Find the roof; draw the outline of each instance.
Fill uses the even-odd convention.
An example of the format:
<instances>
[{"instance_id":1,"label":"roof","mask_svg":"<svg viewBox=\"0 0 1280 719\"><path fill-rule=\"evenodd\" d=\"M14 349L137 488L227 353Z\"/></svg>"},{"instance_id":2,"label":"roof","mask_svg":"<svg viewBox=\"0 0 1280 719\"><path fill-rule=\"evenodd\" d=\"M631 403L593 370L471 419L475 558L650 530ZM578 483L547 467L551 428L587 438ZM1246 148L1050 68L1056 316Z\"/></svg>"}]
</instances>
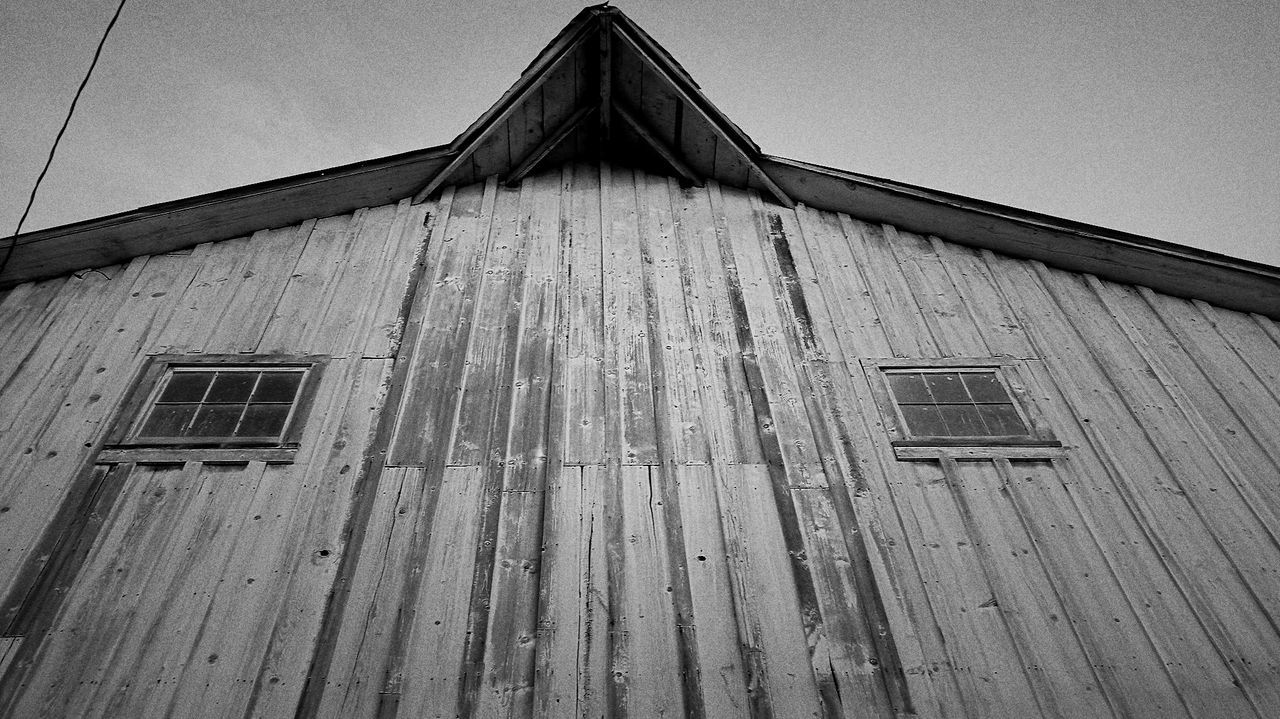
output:
<instances>
[{"instance_id":1,"label":"roof","mask_svg":"<svg viewBox=\"0 0 1280 719\"><path fill-rule=\"evenodd\" d=\"M576 159L602 159L676 177L691 185L711 179L729 186L756 189L769 200L788 207L797 203L894 225L907 230L1126 283L1141 284L1172 295L1202 299L1232 309L1280 317L1280 270L1263 264L887 180L767 155L703 95L694 80L663 48L619 9L604 5L585 8L546 46L500 99L450 144L189 198L17 236L13 256L0 274L0 288L254 232L412 197L420 203L444 186L470 183L495 174L513 186L532 171Z\"/></svg>"}]
</instances>

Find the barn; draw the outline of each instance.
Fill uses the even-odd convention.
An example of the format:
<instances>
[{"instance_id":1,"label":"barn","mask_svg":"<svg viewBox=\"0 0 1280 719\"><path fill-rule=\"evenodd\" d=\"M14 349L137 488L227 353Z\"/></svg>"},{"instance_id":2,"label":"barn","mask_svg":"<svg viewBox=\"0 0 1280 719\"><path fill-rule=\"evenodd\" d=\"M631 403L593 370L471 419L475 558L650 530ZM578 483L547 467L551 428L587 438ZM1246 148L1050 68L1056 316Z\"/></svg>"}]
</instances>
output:
<instances>
[{"instance_id":1,"label":"barn","mask_svg":"<svg viewBox=\"0 0 1280 719\"><path fill-rule=\"evenodd\" d=\"M1060 717L1276 717L1280 712L1280 278L1276 268L887 180L767 155L707 100L680 64L619 9L597 5L578 14L492 107L450 144L19 235L0 281L0 715L8 717Z\"/></svg>"}]
</instances>

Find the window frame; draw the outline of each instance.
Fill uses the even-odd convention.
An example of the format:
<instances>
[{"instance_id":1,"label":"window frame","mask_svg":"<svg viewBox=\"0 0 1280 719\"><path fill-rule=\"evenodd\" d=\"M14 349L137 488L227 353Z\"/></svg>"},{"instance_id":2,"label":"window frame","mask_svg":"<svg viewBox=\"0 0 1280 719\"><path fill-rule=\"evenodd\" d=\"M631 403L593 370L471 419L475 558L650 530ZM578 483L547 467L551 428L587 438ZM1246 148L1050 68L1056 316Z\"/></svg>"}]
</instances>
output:
<instances>
[{"instance_id":1,"label":"window frame","mask_svg":"<svg viewBox=\"0 0 1280 719\"><path fill-rule=\"evenodd\" d=\"M944 456L966 459L1002 458L1047 459L1063 456L1062 446L1042 418L1024 388L1023 376L1027 360L1008 358L957 358L911 359L863 359L863 368L869 382L892 447L898 459L934 459ZM1011 435L951 436L912 434L890 383L891 374L922 373L991 373L1008 396L1010 403L1027 429L1027 434Z\"/></svg>"},{"instance_id":2,"label":"window frame","mask_svg":"<svg viewBox=\"0 0 1280 719\"><path fill-rule=\"evenodd\" d=\"M99 461L181 462L186 461L223 461L234 462L263 461L279 463L291 462L296 454L328 357L322 356L249 355L150 355L129 389L125 401L114 420ZM303 376L278 439L262 437L245 438L225 437L150 437L139 434L174 370L183 370L189 368L207 371L269 371L274 368L301 369Z\"/></svg>"}]
</instances>

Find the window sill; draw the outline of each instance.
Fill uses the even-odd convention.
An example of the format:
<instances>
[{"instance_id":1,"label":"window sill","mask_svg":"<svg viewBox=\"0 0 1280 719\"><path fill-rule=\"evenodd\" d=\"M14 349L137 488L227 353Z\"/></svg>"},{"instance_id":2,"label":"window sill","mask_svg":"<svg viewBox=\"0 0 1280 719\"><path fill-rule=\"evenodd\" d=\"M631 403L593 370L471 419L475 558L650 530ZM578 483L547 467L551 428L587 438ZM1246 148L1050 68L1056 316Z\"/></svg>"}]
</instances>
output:
<instances>
[{"instance_id":1,"label":"window sill","mask_svg":"<svg viewBox=\"0 0 1280 719\"><path fill-rule=\"evenodd\" d=\"M1066 457L1066 450L1058 443L977 446L916 446L894 443L894 451L897 459L903 461L915 461L949 459L960 461L971 461L1000 459L1015 460L1046 460Z\"/></svg>"},{"instance_id":2,"label":"window sill","mask_svg":"<svg viewBox=\"0 0 1280 719\"><path fill-rule=\"evenodd\" d=\"M130 462L142 464L175 464L193 461L214 464L245 464L251 462L265 462L271 464L290 464L294 462L297 452L297 447L241 448L205 448L123 447L102 450L97 457L97 463L119 463Z\"/></svg>"}]
</instances>

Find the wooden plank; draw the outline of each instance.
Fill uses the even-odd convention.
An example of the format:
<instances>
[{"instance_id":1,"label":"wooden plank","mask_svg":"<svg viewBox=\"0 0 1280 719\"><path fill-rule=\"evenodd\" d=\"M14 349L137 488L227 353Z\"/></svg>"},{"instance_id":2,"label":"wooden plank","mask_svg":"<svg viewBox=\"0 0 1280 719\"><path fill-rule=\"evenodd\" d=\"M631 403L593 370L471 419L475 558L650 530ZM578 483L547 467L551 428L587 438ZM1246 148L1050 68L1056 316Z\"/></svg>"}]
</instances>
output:
<instances>
[{"instance_id":1,"label":"wooden plank","mask_svg":"<svg viewBox=\"0 0 1280 719\"><path fill-rule=\"evenodd\" d=\"M929 327L897 267L897 262L890 245L892 239L887 228L857 221L841 216L856 263L862 270L885 331L888 336L894 357L938 357L940 353Z\"/></svg>"},{"instance_id":2,"label":"wooden plank","mask_svg":"<svg viewBox=\"0 0 1280 719\"><path fill-rule=\"evenodd\" d=\"M604 716L608 709L611 678L608 651L609 607L613 590L606 571L604 489L598 466L565 466L560 473L549 478L539 592L537 680L533 716L541 718L556 716Z\"/></svg>"},{"instance_id":3,"label":"wooden plank","mask_svg":"<svg viewBox=\"0 0 1280 719\"><path fill-rule=\"evenodd\" d=\"M399 693L399 711L405 716L416 716L455 706L458 696L471 586L456 578L471 576L478 536L483 484L477 467L450 467L444 469L439 501L429 527L430 537L426 561L421 568L423 578L418 595L407 598L412 616L410 634L404 665L391 667L397 675L389 677L384 693Z\"/></svg>"},{"instance_id":4,"label":"wooden plank","mask_svg":"<svg viewBox=\"0 0 1280 719\"><path fill-rule=\"evenodd\" d=\"M519 215L520 230L527 248L527 262L513 316L508 319L516 344L502 445L493 449L507 459L502 464L502 490L496 538L491 541L495 556L488 557L493 577L486 583L476 582L472 595L486 602L482 610L489 615L482 665L467 668L474 686L464 701L472 702L461 713L485 716L529 716L535 695L541 549L544 535L544 497L548 471L560 472L558 463L548 467L548 447L558 447L560 430L564 423L562 394L553 402L550 397L558 316L556 279L560 268L559 206L560 194L556 178L541 176L524 184Z\"/></svg>"},{"instance_id":5,"label":"wooden plank","mask_svg":"<svg viewBox=\"0 0 1280 719\"><path fill-rule=\"evenodd\" d=\"M198 464L165 472L134 471L123 495L128 498L110 521L98 548L90 554L83 576L43 646L36 670L28 680L28 689L19 697L14 713L20 716L56 713L78 716L97 716L109 713L150 688L158 678L150 672L133 675L133 669L160 634L157 620L171 601L181 603L182 598L169 596L168 588L192 571L183 560L203 523L199 518L210 502L206 476Z\"/></svg>"},{"instance_id":6,"label":"wooden plank","mask_svg":"<svg viewBox=\"0 0 1280 719\"><path fill-rule=\"evenodd\" d=\"M324 299L329 287L340 277L352 234L348 230L352 223L358 223L363 211L353 216L339 216L320 219L306 238L304 247L269 318L257 351L263 353L282 353L307 351L299 345L303 335L322 314L325 308Z\"/></svg>"},{"instance_id":7,"label":"wooden plank","mask_svg":"<svg viewBox=\"0 0 1280 719\"><path fill-rule=\"evenodd\" d=\"M391 443L388 464L424 466L434 455L448 456L453 440L453 431L466 361L465 352L473 324L474 299L479 288L496 191L496 182L490 181L483 186L460 188L454 196L447 227L439 242L431 241L429 268L431 283L425 287L412 312L414 317L421 317L422 326L413 348L405 396Z\"/></svg>"},{"instance_id":8,"label":"wooden plank","mask_svg":"<svg viewBox=\"0 0 1280 719\"><path fill-rule=\"evenodd\" d=\"M470 695L464 693L464 715L487 717L529 717L534 698L534 663L538 630L538 590L543 518L543 493L539 491L503 491L500 524L495 542L496 556L491 562L492 579L484 599L489 615L481 665L466 669L479 677ZM541 474L543 467L535 465L523 469ZM531 484L528 479L517 484Z\"/></svg>"},{"instance_id":9,"label":"wooden plank","mask_svg":"<svg viewBox=\"0 0 1280 719\"><path fill-rule=\"evenodd\" d=\"M206 467L202 469L210 478L204 489L208 499L199 517L200 531L189 538L184 553L178 555L183 568L167 586L157 587L158 601L138 604L139 624L135 631L146 628L147 634L135 657L117 656L115 660L127 662L129 669L120 680L133 685L128 692L118 692L112 699L112 711L124 716L152 716L175 712L180 688L212 685L220 701L200 704L199 711L210 713L210 704L233 702L235 683L215 681L221 665L232 663L245 644L229 640L247 629L253 603L239 596L234 613L221 614L214 608L219 595L234 594L246 587L241 571L244 554L237 551L245 526L255 524L251 517L260 512L280 511L278 506L255 504L266 465L258 463L245 467ZM212 638L215 648L209 652L201 640ZM170 538L179 544L185 538L180 534Z\"/></svg>"},{"instance_id":10,"label":"wooden plank","mask_svg":"<svg viewBox=\"0 0 1280 719\"><path fill-rule=\"evenodd\" d=\"M243 280L211 334L208 347L210 351L251 353L259 350L260 340L310 234L316 225L316 220L307 220L296 226L255 232L249 240L249 255L243 271Z\"/></svg>"},{"instance_id":11,"label":"wooden plank","mask_svg":"<svg viewBox=\"0 0 1280 719\"><path fill-rule=\"evenodd\" d=\"M6 401L0 408L0 426L9 431L24 431L17 421L19 416L27 415L26 424L39 426L47 422L48 412L61 405L75 378L79 375L95 341L101 337L107 324L140 272L143 262L137 262L126 268L105 268L115 279L104 273L90 273L68 285L62 299L48 306L40 323L39 337L33 337L25 347L19 345L7 354L0 369Z\"/></svg>"},{"instance_id":12,"label":"wooden plank","mask_svg":"<svg viewBox=\"0 0 1280 719\"><path fill-rule=\"evenodd\" d=\"M1070 462L1056 462L1057 477L1051 482L1006 482L1009 495L1047 560L1042 562L1052 577L1060 577L1061 596L1075 622L1087 651L1101 657L1095 664L1106 680L1119 682L1122 688L1109 694L1123 714L1129 705L1158 712L1170 705L1188 705L1192 715L1210 715L1215 711L1204 702L1210 696L1248 717L1252 691L1233 685L1229 666L1237 660L1215 650L1216 620L1197 612L1194 586L1189 593L1180 562L1137 498L1123 481L1122 468L1115 460L1109 431L1097 432L1095 417L1073 416L1066 398L1052 403L1054 420L1075 450ZM1060 390L1048 367L1035 363L1030 376L1038 394L1071 396L1077 389ZM1220 687L1212 692L1183 691L1193 684ZM1078 579L1085 576L1095 578L1086 584Z\"/></svg>"},{"instance_id":13,"label":"wooden plank","mask_svg":"<svg viewBox=\"0 0 1280 719\"><path fill-rule=\"evenodd\" d=\"M788 470L787 482L826 482L821 472L811 473L807 478L800 468L816 466L820 461L788 343L787 328L778 305L763 244L769 241L768 219L760 202L739 191L724 191L725 210L731 222L726 244L721 248L731 287L736 276L741 295L742 306L738 318L740 343L745 359L758 362L762 390L768 398L766 408L753 395L753 404L762 436L774 433ZM743 331L749 332L751 347L740 337ZM762 412L770 413L770 422L762 419Z\"/></svg>"},{"instance_id":14,"label":"wooden plank","mask_svg":"<svg viewBox=\"0 0 1280 719\"><path fill-rule=\"evenodd\" d=\"M287 540L275 542L284 551L274 563L272 574L281 580L272 602L261 616L253 650L245 652L244 672L238 683L244 685L254 680L246 714L269 717L296 710L309 667L311 653L320 630L328 596L332 590L346 537L343 521L359 493L364 475L361 460L374 428L377 413L368 410L383 404L392 361L383 359L351 360L331 362L334 383L328 407L317 406L314 437L303 437L303 446L312 448L308 461L293 467L294 481L305 489L285 529ZM305 482L306 468L320 472L327 482Z\"/></svg>"},{"instance_id":15,"label":"wooden plank","mask_svg":"<svg viewBox=\"0 0 1280 719\"><path fill-rule=\"evenodd\" d=\"M1038 591L1033 598L1042 601L1054 596L1064 612L1046 609L1018 612L1030 621L1051 621L1051 629L1039 631L1044 639L1071 630L1113 711L1121 716L1162 715L1168 710L1169 697L1179 693L1167 667L1172 665L1165 650L1150 641L1147 614L1152 612L1152 601L1138 605L1125 596L1127 584L1141 585L1144 571L1119 569L1102 552L1092 525L1093 520L1081 511L1080 502L1072 495L1090 491L1073 478L1070 468L1059 462L1053 465L996 460L994 464L999 478L998 494L1007 500L1029 542L1022 545L1021 559L1034 557L1052 586ZM1074 699L1061 705L1080 715L1086 710L1078 707L1088 696L1077 692ZM1052 681L1074 669L1068 666L1067 671L1046 675ZM1204 707L1189 707L1196 716L1204 711ZM1079 662L1074 671L1079 672L1086 662ZM1147 596L1158 597L1160 592L1150 592ZM1114 528L1116 535L1128 529ZM1015 550L1008 555L1019 558Z\"/></svg>"},{"instance_id":16,"label":"wooden plank","mask_svg":"<svg viewBox=\"0 0 1280 719\"><path fill-rule=\"evenodd\" d=\"M948 459L956 461L985 461L1000 458L1011 460L1032 460L1062 458L1067 456L1067 451L1061 447L1043 446L1001 446L979 447L944 447L896 446L892 449L897 459L914 461Z\"/></svg>"},{"instance_id":17,"label":"wooden plank","mask_svg":"<svg viewBox=\"0 0 1280 719\"><path fill-rule=\"evenodd\" d=\"M719 187L679 189L669 186L675 212L673 223L680 260L680 274L686 310L686 322L693 350L696 374L701 380L702 403L700 408L708 439L710 458L714 461L739 462L761 462L762 456L742 363L737 360L739 353L736 331L720 249L720 238L729 231L719 200L712 200Z\"/></svg>"},{"instance_id":18,"label":"wooden plank","mask_svg":"<svg viewBox=\"0 0 1280 719\"><path fill-rule=\"evenodd\" d=\"M814 253L829 248L848 251L848 242L837 216L799 207L793 225L788 214L780 214L787 237L794 238L784 246L776 243L780 269L790 266L788 292L794 296L797 286L803 295L803 304L793 300L791 314L797 315L798 335L803 336L799 316L807 316L814 344L803 370L812 396L810 414L821 418L813 420L831 491L824 495L842 528L858 604L862 610L862 626L853 628L868 633L870 638L855 639L863 653L871 652L885 692L884 710L912 713L919 707L938 706L941 696L956 689L938 671L924 672L924 644L909 620L909 607L900 588L905 579L889 573L890 551L901 542L886 536L882 516L894 508L876 500L871 490L876 447L860 424L875 433L869 412L859 410L861 397L845 366L846 349L841 340L854 337L853 349L886 342L876 317L870 339L839 332L849 324L837 318L842 310L832 304L855 299L819 277L821 260ZM856 266L850 265L839 275L861 276ZM853 291L859 301L867 296L863 291ZM959 705L958 697L940 700ZM879 496L891 496L886 487Z\"/></svg>"},{"instance_id":19,"label":"wooden plank","mask_svg":"<svg viewBox=\"0 0 1280 719\"><path fill-rule=\"evenodd\" d=\"M473 299L471 331L457 351L465 355L461 377L461 390L449 461L457 465L478 464L504 455L511 400L512 376L516 359L526 257L525 238L519 223L521 191L499 186L496 191L488 237L475 240L487 244Z\"/></svg>"},{"instance_id":20,"label":"wooden plank","mask_svg":"<svg viewBox=\"0 0 1280 719\"><path fill-rule=\"evenodd\" d=\"M421 261L425 261L425 246L439 214L448 212L447 206L435 202L413 207L406 199L399 203L387 237L387 247L380 265L374 272L371 281L382 290L370 305L368 314L357 322L357 327L369 333L361 351L356 344L345 352L350 356L359 350L364 357L386 357L394 355L404 337L406 319L402 310L412 299L412 293L420 276Z\"/></svg>"},{"instance_id":21,"label":"wooden plank","mask_svg":"<svg viewBox=\"0 0 1280 719\"><path fill-rule=\"evenodd\" d=\"M561 387L563 367L555 358L564 354L562 343L568 339L560 329L566 325L567 301L560 295L568 291L568 255L561 232L560 172L530 177L521 205L521 220L527 252L521 299L509 421L504 460L514 468L546 465L559 459L565 420L564 403L565 395ZM536 485L513 484L510 474L503 485L510 490L542 489L546 479L536 473L525 472L517 475L536 480Z\"/></svg>"},{"instance_id":22,"label":"wooden plank","mask_svg":"<svg viewBox=\"0 0 1280 719\"><path fill-rule=\"evenodd\" d=\"M1104 495L1081 494L1100 526L1122 527L1132 521L1142 541L1117 545L1107 532L1095 532L1117 562L1127 563L1133 546L1143 547L1150 559L1144 563L1134 559L1131 570L1117 572L1118 577L1134 576L1154 582L1158 591L1135 597L1136 606L1189 612L1190 621L1154 621L1147 633L1166 652L1209 650L1216 658L1187 662L1211 673L1225 668L1235 679L1235 686L1250 694L1274 682L1247 674L1248 664L1238 663L1236 657L1253 655L1259 648L1258 639L1269 631L1265 617L1258 617L1256 605L1240 604L1238 594L1223 590L1236 582L1216 542L1186 504L1185 496L1167 490L1173 484L1161 457L1155 453L1127 407L1122 405L1114 388L1084 398L1078 386L1110 387L1113 378L1102 372L1089 347L1071 325L1039 276L1023 263L984 253L984 258L1019 312L1045 360L1049 378L1039 387L1063 395L1064 417L1079 425L1096 457L1092 477L1110 492ZM1205 634L1183 640L1172 627L1199 626ZM1173 700L1196 699L1200 694L1188 694ZM1183 664L1167 660L1163 664L1173 669ZM1159 591L1164 582L1173 589Z\"/></svg>"},{"instance_id":23,"label":"wooden plank","mask_svg":"<svg viewBox=\"0 0 1280 719\"><path fill-rule=\"evenodd\" d=\"M893 257L913 302L917 306L937 345L939 356L987 356L991 354L958 289L945 272L932 245L928 240L913 233L896 231L886 226L888 257Z\"/></svg>"},{"instance_id":24,"label":"wooden plank","mask_svg":"<svg viewBox=\"0 0 1280 719\"><path fill-rule=\"evenodd\" d=\"M1143 432L1156 449L1175 486L1188 496L1188 505L1221 548L1245 595L1258 604L1274 633L1280 636L1280 578L1273 569L1280 561L1279 524L1262 503L1231 497L1243 489L1235 469L1225 466L1186 415L1189 399L1179 400L1180 390L1169 378L1159 381L1164 369L1151 366L1152 357L1143 355L1139 338L1134 335L1127 317L1112 315L1115 309L1102 305L1088 286L1088 281L1038 267L1037 274L1063 308L1068 322L1088 341L1092 355L1112 379L1129 413L1140 421ZM1193 450L1185 438L1196 437L1197 441ZM1140 369L1145 365L1151 374Z\"/></svg>"},{"instance_id":25,"label":"wooden plank","mask_svg":"<svg viewBox=\"0 0 1280 719\"><path fill-rule=\"evenodd\" d=\"M961 466L951 458L940 460L985 580L993 592L992 600L1004 621L1021 664L1020 670L1031 687L1043 717L1100 716L1133 716L1132 712L1112 705L1108 697L1119 693L1114 683L1104 686L1109 677L1095 670L1095 658L1087 655L1072 630L1079 614L1068 613L1037 562L1039 555L1030 553L1033 542L1005 499L1013 473L1000 471L996 465L1009 469L1008 459ZM1030 482L1045 476L1052 482L1053 474L1042 465L1037 473L1031 468L1022 469L1021 481ZM1050 617L1066 617L1066 622Z\"/></svg>"},{"instance_id":26,"label":"wooden plank","mask_svg":"<svg viewBox=\"0 0 1280 719\"><path fill-rule=\"evenodd\" d=\"M109 299L98 297L103 310L111 312L110 321L96 333L81 337L89 346L75 359L78 374L55 403L45 400L37 415L25 415L19 431L0 432L0 445L11 459L0 474L0 503L12 510L5 516L10 534L22 543L0 553L0 577L15 578L29 551L27 543L35 540L76 476L105 434L102 426L119 404L140 361L140 355L150 329L163 324L173 303L167 297L175 287L186 287L195 272L185 256L137 259L132 272L133 280L115 289ZM123 289L122 297L113 295Z\"/></svg>"},{"instance_id":27,"label":"wooden plank","mask_svg":"<svg viewBox=\"0 0 1280 719\"><path fill-rule=\"evenodd\" d=\"M325 292L317 301L317 307L309 320L290 341L296 346L305 348L308 353L323 353L331 356L348 357L352 347L358 343L362 345L363 336L372 319L362 321L370 306L386 284L371 273L382 264L386 251L386 237L396 212L394 205L357 210L347 223L343 238L334 248L336 262L325 286Z\"/></svg>"},{"instance_id":28,"label":"wooden plank","mask_svg":"<svg viewBox=\"0 0 1280 719\"><path fill-rule=\"evenodd\" d=\"M1280 507L1280 488L1269 482L1255 482L1245 478L1259 476L1280 476L1280 424L1271 421L1275 402L1265 388L1192 303L1152 292L1146 288L1113 287L1110 295L1123 304L1124 312L1144 335L1143 351L1157 367L1164 382L1177 381L1170 389L1181 408L1215 456L1215 461L1230 473L1242 500L1259 508L1263 515Z\"/></svg>"},{"instance_id":29,"label":"wooden plank","mask_svg":"<svg viewBox=\"0 0 1280 719\"><path fill-rule=\"evenodd\" d=\"M961 688L966 694L965 703L970 706L982 706L985 716L1037 716L1041 711L1027 677L1025 665L1012 641L989 584L979 563L973 537L968 534L948 484L953 481L938 466L904 465L910 479L899 492L906 509L910 540L919 546L930 601L946 643L952 664L962 675Z\"/></svg>"},{"instance_id":30,"label":"wooden plank","mask_svg":"<svg viewBox=\"0 0 1280 719\"><path fill-rule=\"evenodd\" d=\"M645 277L648 258L638 216L636 178L632 171L604 166L601 171L603 232L602 274L604 307L605 387L606 421L614 422L607 427L606 458L620 458L624 464L653 464L657 462L657 430L655 412L655 369L649 343L649 299L646 295Z\"/></svg>"},{"instance_id":31,"label":"wooden plank","mask_svg":"<svg viewBox=\"0 0 1280 719\"><path fill-rule=\"evenodd\" d=\"M1034 357L1035 352L1014 311L1001 296L989 269L978 252L970 248L930 237L930 242L948 278L959 294L962 304L971 315L990 355L1018 357Z\"/></svg>"},{"instance_id":32,"label":"wooden plank","mask_svg":"<svg viewBox=\"0 0 1280 719\"><path fill-rule=\"evenodd\" d=\"M24 638L20 636L8 636L6 637L0 637L0 677L4 676L20 650Z\"/></svg>"},{"instance_id":33,"label":"wooden plank","mask_svg":"<svg viewBox=\"0 0 1280 719\"><path fill-rule=\"evenodd\" d=\"M675 229L669 179L637 174L637 203L640 220L641 268L644 275L647 325L644 331L649 341L649 355L653 364L655 416L658 422L657 443L661 460L679 463L707 462L710 458L705 427L701 383L689 323L681 266L681 254Z\"/></svg>"},{"instance_id":34,"label":"wooden plank","mask_svg":"<svg viewBox=\"0 0 1280 719\"><path fill-rule=\"evenodd\" d=\"M689 585L693 628L696 632L696 653L701 692L700 699L705 717L751 716L751 705L739 637L740 608L735 601L732 573L728 561L728 553L720 522L721 510L714 473L708 465L677 465L673 469L679 502L685 566Z\"/></svg>"},{"instance_id":35,"label":"wooden plank","mask_svg":"<svg viewBox=\"0 0 1280 719\"><path fill-rule=\"evenodd\" d=\"M326 693L329 673L336 671L340 679L346 675L348 665L339 661L338 651L352 588L352 580L360 566L360 557L364 553L375 497L372 490L355 493L344 529L344 546L338 569L338 577L327 604L325 618L319 630L311 664L296 711L298 716L313 717L326 710L325 699L332 706L331 695ZM397 413L392 409L400 406L409 367L408 357L396 354L381 411L374 411L378 418L360 467L365 487L383 487L384 462ZM414 248L403 248L414 260L403 294L397 300L396 320L387 337L391 350L415 346L422 320L411 314L425 270L428 242L426 238ZM381 614L393 622L389 631L382 631L377 635L386 637L385 650L377 654L377 676L363 675L364 686L376 692L383 687L382 660L392 656L403 657L402 639L408 632L396 631L403 615L389 610ZM429 238L443 232L454 192L445 192L440 202L409 213L413 219L411 237L418 237L417 218L422 217L423 233ZM398 527L409 526L409 532L397 546L408 556L421 550L411 533L420 516L430 516L430 510L415 509ZM434 508L438 487L433 485L432 492L410 489L415 496ZM394 575L388 586L399 583L402 593L384 592L379 595L398 601L410 583ZM415 480L419 489L423 483L420 477ZM399 208L407 208L407 200Z\"/></svg>"},{"instance_id":36,"label":"wooden plank","mask_svg":"<svg viewBox=\"0 0 1280 719\"><path fill-rule=\"evenodd\" d=\"M45 311L59 296L63 287L67 282L69 276L38 282L25 282L7 291L0 305L0 340L8 347L27 346L30 342L25 339L28 331L45 315ZM2 379L8 375L0 375Z\"/></svg>"},{"instance_id":37,"label":"wooden plank","mask_svg":"<svg viewBox=\"0 0 1280 719\"><path fill-rule=\"evenodd\" d=\"M567 422L563 455L565 463L593 464L602 460L601 452L606 449L604 416L606 407L603 366L605 351L603 332L602 282L601 197L598 169L576 164L566 176L567 186L563 186L562 231L569 237L568 265L569 277L567 326L558 330L568 334L565 361L565 381Z\"/></svg>"},{"instance_id":38,"label":"wooden plank","mask_svg":"<svg viewBox=\"0 0 1280 719\"><path fill-rule=\"evenodd\" d=\"M814 680L801 612L767 467L754 464L716 466L716 478L729 565L735 587L734 602L740 608L739 629L752 716L822 716L818 688Z\"/></svg>"},{"instance_id":39,"label":"wooden plank","mask_svg":"<svg viewBox=\"0 0 1280 719\"><path fill-rule=\"evenodd\" d=\"M856 707L867 715L887 716L893 707L905 709L911 704L903 693L901 672L892 638L887 636L887 621L867 559L866 548L850 538L856 522L847 494L845 475L836 459L842 455L850 473L856 465L843 430L836 419L828 392L832 383L814 325L826 319L811 310L799 271L804 262L802 231L797 216L788 212L774 212L753 201L753 210L761 227L761 241L768 245L762 255L782 322L783 345L789 354L790 364L797 368L796 380L803 409L821 465L788 467L788 474L804 472L821 477L804 483L817 489L779 494L775 478L775 493L784 522L795 522L793 543L802 541L809 563L796 573L803 611L811 618L810 643L820 690L827 681L835 689L822 695L828 712L847 712ZM856 578L854 570L868 575Z\"/></svg>"},{"instance_id":40,"label":"wooden plank","mask_svg":"<svg viewBox=\"0 0 1280 719\"><path fill-rule=\"evenodd\" d=\"M625 686L625 701L620 707L626 716L687 716L681 693L675 689L681 684L676 620L671 600L670 563L673 559L669 551L664 514L666 510L660 494L655 493L651 466L625 466L621 468L620 517L625 538L621 551L621 577L610 576L611 588L621 594L621 614L613 617L611 632L616 649L613 665L616 683L620 672Z\"/></svg>"},{"instance_id":41,"label":"wooden plank","mask_svg":"<svg viewBox=\"0 0 1280 719\"><path fill-rule=\"evenodd\" d=\"M191 256L191 261L198 264L196 275L179 297L174 297L175 308L164 328L159 332L154 342L166 353L203 352L208 340L208 333L216 324L226 306L238 287L243 275L243 264L247 260L249 239L245 237L198 246Z\"/></svg>"},{"instance_id":42,"label":"wooden plank","mask_svg":"<svg viewBox=\"0 0 1280 719\"><path fill-rule=\"evenodd\" d=\"M376 715L391 645L396 615L404 600L401 594L404 575L414 570L409 563L411 541L428 494L438 492L439 487L427 490L423 468L386 468L382 476L360 558L351 582L351 593L345 605L353 609L345 614L333 657L324 679L326 690L315 716L329 718Z\"/></svg>"}]
</instances>

